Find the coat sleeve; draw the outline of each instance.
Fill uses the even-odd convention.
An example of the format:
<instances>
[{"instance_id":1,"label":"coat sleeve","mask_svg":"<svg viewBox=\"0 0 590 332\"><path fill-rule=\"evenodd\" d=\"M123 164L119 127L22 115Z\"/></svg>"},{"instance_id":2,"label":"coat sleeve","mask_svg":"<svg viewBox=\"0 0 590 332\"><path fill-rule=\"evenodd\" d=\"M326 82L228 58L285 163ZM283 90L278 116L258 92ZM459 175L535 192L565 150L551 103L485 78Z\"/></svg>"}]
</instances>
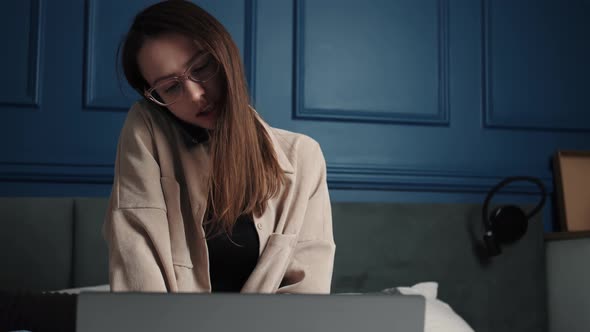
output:
<instances>
[{"instance_id":1,"label":"coat sleeve","mask_svg":"<svg viewBox=\"0 0 590 332\"><path fill-rule=\"evenodd\" d=\"M333 235L331 207L327 183L325 159L319 145L314 140L313 152L307 155L306 159L310 164L310 169L315 169L313 178L309 197L304 218L292 258L277 293L330 294L330 289L336 248Z\"/></svg>"},{"instance_id":2,"label":"coat sleeve","mask_svg":"<svg viewBox=\"0 0 590 332\"><path fill-rule=\"evenodd\" d=\"M119 138L115 168L115 175L108 209L103 227L103 233L109 249L109 278L112 291L151 291L160 292L173 291L175 286L169 282L174 279L165 202L160 181L160 168L154 153L153 134L137 103L129 112Z\"/></svg>"}]
</instances>

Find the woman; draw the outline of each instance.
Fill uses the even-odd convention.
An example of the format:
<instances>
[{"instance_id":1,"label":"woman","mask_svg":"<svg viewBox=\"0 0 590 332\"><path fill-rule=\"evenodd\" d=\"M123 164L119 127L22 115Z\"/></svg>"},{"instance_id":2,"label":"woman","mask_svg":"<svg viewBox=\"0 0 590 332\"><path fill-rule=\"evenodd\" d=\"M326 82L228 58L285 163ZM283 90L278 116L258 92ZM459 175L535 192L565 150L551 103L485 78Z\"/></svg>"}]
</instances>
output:
<instances>
[{"instance_id":1,"label":"woman","mask_svg":"<svg viewBox=\"0 0 590 332\"><path fill-rule=\"evenodd\" d=\"M273 128L267 125L250 105L239 51L227 31L214 17L190 2L176 0L159 3L145 9L136 16L122 46L122 66L129 84L145 98L131 107L119 138L113 188L103 231L109 247L110 283L113 291L201 292L311 293L329 293L335 249L324 158L318 143L307 136Z\"/></svg>"}]
</instances>

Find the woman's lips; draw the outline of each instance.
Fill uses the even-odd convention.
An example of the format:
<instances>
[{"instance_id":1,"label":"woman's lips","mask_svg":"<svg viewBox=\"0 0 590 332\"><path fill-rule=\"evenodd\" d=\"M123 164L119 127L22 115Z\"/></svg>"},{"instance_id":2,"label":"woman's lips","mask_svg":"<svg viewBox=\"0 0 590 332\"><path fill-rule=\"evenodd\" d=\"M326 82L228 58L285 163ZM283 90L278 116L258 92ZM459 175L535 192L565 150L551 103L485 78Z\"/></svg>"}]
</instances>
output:
<instances>
[{"instance_id":1,"label":"woman's lips","mask_svg":"<svg viewBox=\"0 0 590 332\"><path fill-rule=\"evenodd\" d=\"M211 115L215 113L215 109L214 109L213 105L210 104L208 105L198 113L196 115L197 118L206 117Z\"/></svg>"}]
</instances>

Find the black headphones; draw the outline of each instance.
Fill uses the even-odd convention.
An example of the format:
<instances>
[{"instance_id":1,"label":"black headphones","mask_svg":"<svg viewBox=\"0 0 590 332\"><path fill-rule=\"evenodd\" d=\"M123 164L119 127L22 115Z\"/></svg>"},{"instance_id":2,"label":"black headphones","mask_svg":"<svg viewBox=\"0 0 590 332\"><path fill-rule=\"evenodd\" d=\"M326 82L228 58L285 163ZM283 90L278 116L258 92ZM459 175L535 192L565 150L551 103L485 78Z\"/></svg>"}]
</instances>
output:
<instances>
[{"instance_id":1,"label":"black headphones","mask_svg":"<svg viewBox=\"0 0 590 332\"><path fill-rule=\"evenodd\" d=\"M542 209L545 203L546 195L546 190L541 180L537 178L525 176L517 176L506 178L493 187L488 193L483 205L482 214L482 219L484 223L485 231L483 238L488 257L499 255L501 252L500 243L511 243L516 241L522 237L526 232L529 220ZM536 184L539 188L542 195L541 199L535 208L527 215L518 207L514 205L509 205L497 207L490 213L488 213L488 207L491 200L496 192L508 184L520 181L524 181Z\"/></svg>"}]
</instances>

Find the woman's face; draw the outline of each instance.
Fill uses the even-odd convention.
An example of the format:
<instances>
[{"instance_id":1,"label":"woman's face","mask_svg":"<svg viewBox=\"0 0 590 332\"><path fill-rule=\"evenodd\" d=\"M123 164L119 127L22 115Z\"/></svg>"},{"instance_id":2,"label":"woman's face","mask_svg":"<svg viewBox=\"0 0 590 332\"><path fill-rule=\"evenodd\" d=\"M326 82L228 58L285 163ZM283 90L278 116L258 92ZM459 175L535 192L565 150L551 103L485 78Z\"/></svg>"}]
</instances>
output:
<instances>
[{"instance_id":1,"label":"woman's face","mask_svg":"<svg viewBox=\"0 0 590 332\"><path fill-rule=\"evenodd\" d=\"M211 61L216 62L209 54L194 41L180 34L166 34L145 41L137 56L138 63L141 73L150 86L159 88L153 94L158 92L166 102L166 96L178 95L177 91L182 91L182 96L176 100L173 104L166 106L175 116L187 123L208 129L214 129L223 95L224 80L221 68L206 75L209 79L205 82L196 82L190 79L186 79L178 81L170 80L170 77L193 73L195 77L208 70L206 66L211 66ZM200 77L196 79L206 79Z\"/></svg>"}]
</instances>

